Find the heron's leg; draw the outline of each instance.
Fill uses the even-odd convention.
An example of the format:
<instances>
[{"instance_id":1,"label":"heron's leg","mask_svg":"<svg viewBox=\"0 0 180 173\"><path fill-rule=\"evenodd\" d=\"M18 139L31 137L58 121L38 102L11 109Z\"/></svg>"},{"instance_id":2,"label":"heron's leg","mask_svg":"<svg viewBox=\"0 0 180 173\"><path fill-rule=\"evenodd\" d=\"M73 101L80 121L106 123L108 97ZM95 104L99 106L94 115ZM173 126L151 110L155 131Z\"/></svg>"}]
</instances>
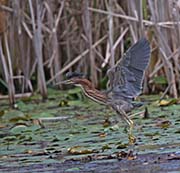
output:
<instances>
[{"instance_id":1,"label":"heron's leg","mask_svg":"<svg viewBox=\"0 0 180 173\"><path fill-rule=\"evenodd\" d=\"M129 129L129 143L131 144L135 143L136 138L134 137L133 132L134 122L129 118L125 112L124 113L123 115L125 120L126 121L130 128Z\"/></svg>"},{"instance_id":2,"label":"heron's leg","mask_svg":"<svg viewBox=\"0 0 180 173\"><path fill-rule=\"evenodd\" d=\"M118 106L119 107L117 112L121 115L122 119L128 124L130 128L129 129L129 144L134 144L136 139L133 135L132 131L134 126L134 125L133 121L129 118L124 110Z\"/></svg>"},{"instance_id":3,"label":"heron's leg","mask_svg":"<svg viewBox=\"0 0 180 173\"><path fill-rule=\"evenodd\" d=\"M131 114L127 117L132 118L136 116L136 115L140 115L145 113L145 111L141 111L133 114Z\"/></svg>"}]
</instances>

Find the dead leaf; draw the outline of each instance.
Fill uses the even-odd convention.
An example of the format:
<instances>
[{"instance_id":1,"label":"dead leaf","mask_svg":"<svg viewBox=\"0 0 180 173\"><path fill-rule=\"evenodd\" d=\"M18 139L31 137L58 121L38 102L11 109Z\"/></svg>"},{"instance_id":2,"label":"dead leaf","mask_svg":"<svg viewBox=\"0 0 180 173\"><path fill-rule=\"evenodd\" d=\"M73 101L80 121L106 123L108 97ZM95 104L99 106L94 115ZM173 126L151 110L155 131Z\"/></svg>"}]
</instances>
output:
<instances>
[{"instance_id":1,"label":"dead leaf","mask_svg":"<svg viewBox=\"0 0 180 173\"><path fill-rule=\"evenodd\" d=\"M107 136L107 134L105 133L100 133L99 136L100 137L102 138Z\"/></svg>"},{"instance_id":2,"label":"dead leaf","mask_svg":"<svg viewBox=\"0 0 180 173\"><path fill-rule=\"evenodd\" d=\"M135 160L137 157L138 156L128 156L128 160Z\"/></svg>"},{"instance_id":3,"label":"dead leaf","mask_svg":"<svg viewBox=\"0 0 180 173\"><path fill-rule=\"evenodd\" d=\"M172 99L168 100L170 99L167 100L163 99L165 100L160 100L158 104L158 106L168 106L173 104L177 104L179 101L179 100L174 98Z\"/></svg>"},{"instance_id":4,"label":"dead leaf","mask_svg":"<svg viewBox=\"0 0 180 173\"><path fill-rule=\"evenodd\" d=\"M84 147L78 146L74 146L70 148L69 147L68 152L71 154L77 155L80 154L89 154L94 153L94 150L86 149Z\"/></svg>"},{"instance_id":5,"label":"dead leaf","mask_svg":"<svg viewBox=\"0 0 180 173\"><path fill-rule=\"evenodd\" d=\"M163 121L159 122L156 124L156 126L161 128L164 129L168 128L171 124L172 123L168 120Z\"/></svg>"}]
</instances>

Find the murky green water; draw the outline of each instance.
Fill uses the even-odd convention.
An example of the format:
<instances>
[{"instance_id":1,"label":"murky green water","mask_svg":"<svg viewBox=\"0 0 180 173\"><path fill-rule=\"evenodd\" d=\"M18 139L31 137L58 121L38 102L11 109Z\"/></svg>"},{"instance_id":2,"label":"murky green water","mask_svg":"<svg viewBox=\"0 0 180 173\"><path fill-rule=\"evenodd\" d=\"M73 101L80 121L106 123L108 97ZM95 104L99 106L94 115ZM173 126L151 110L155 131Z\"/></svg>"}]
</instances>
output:
<instances>
[{"instance_id":1,"label":"murky green water","mask_svg":"<svg viewBox=\"0 0 180 173\"><path fill-rule=\"evenodd\" d=\"M180 155L180 115L179 117L180 108L180 104L174 104L162 107L158 106L158 96L145 96L141 97L141 101L143 101L148 109L149 117L145 119L142 114L132 117L135 124L133 132L137 139L135 145L131 146L128 145L128 137L124 122L119 122L119 128L115 127L117 116L113 110L97 104L85 99L79 89L68 91L64 92L50 90L49 100L45 102L41 102L40 97L36 96L25 100L19 100L17 103L17 109L12 110L7 105L7 101L0 101L0 170L6 171L19 168L23 166L28 166L23 170L28 170L30 165L37 165L38 169L42 169L41 165L47 165L52 164L56 167L56 164L60 164L69 172L79 172L83 170L93 170L92 167L98 167L100 164L103 169L107 169L106 165L111 165L115 167L123 162L130 164L136 163L141 165L138 169L143 171L142 163L143 157L150 153L159 154L168 153ZM117 156L117 153L123 152L127 154L131 150L134 156ZM133 111L132 114L138 112L143 111L145 107L142 107ZM73 161L74 167L68 168L68 164ZM86 164L82 164L83 159L86 160ZM179 163L177 158L174 166ZM88 156L92 162L87 161ZM120 157L124 160L119 162ZM150 164L154 170L153 164ZM176 170L180 169L180 165ZM124 172L127 170L124 167ZM164 163L159 165L163 166ZM144 163L149 166L145 161ZM170 166L174 164L174 162Z\"/></svg>"}]
</instances>

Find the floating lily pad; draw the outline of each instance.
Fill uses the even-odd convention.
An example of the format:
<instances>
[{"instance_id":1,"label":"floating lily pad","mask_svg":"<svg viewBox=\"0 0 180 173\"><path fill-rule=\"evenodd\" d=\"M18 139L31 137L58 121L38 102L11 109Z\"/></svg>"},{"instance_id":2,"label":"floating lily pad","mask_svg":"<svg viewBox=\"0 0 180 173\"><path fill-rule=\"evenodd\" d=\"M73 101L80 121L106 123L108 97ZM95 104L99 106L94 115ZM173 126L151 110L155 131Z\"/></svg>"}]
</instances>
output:
<instances>
[{"instance_id":1,"label":"floating lily pad","mask_svg":"<svg viewBox=\"0 0 180 173\"><path fill-rule=\"evenodd\" d=\"M143 116L138 114L132 117L134 124L133 134L137 138L135 145L132 146L128 145L128 133L129 127L117 116L115 111L105 106L100 105L90 101L89 99L81 98L77 94L78 91L70 91L71 98L68 101L67 92L53 91L52 89L49 101L42 102L39 96L34 96L28 101L22 101L18 102L18 110L10 110L5 107L1 107L1 110L5 110L0 117L0 145L0 149L1 155L6 156L6 160L0 157L0 167L2 163L10 167L12 165L17 167L21 164L33 165L34 164L50 164L76 160L79 161L98 160L101 164L103 160L112 159L125 159L130 160L137 159L137 161L140 154L174 152L179 150L179 137L180 129L179 131L180 120L179 116L180 106L179 104L171 104L167 106L158 106L159 96L143 96L139 100L144 102L146 105L132 111L132 114L143 111L147 106L148 110L148 118L144 118ZM62 99L67 99L69 107L68 105L58 106L58 104ZM65 169L70 172L77 169L77 173L81 168L74 166ZM133 153L132 155L128 152L133 148ZM117 121L117 117L120 123L116 126ZM133 154L138 152L137 157ZM78 94L82 94L81 90ZM126 131L124 130L126 126Z\"/></svg>"},{"instance_id":2,"label":"floating lily pad","mask_svg":"<svg viewBox=\"0 0 180 173\"><path fill-rule=\"evenodd\" d=\"M2 120L8 122L8 121L11 122L18 122L20 120L24 120L25 121L29 119L22 111L15 110L11 110L9 111L3 114L5 115L2 116Z\"/></svg>"}]
</instances>

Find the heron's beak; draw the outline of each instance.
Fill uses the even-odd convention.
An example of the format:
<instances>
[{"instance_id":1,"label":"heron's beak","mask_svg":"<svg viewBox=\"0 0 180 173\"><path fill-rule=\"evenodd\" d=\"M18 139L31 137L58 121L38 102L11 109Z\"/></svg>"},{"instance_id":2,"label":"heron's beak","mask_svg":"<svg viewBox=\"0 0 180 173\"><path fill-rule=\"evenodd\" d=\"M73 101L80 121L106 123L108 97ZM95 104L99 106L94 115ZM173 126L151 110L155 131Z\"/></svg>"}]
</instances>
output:
<instances>
[{"instance_id":1,"label":"heron's beak","mask_svg":"<svg viewBox=\"0 0 180 173\"><path fill-rule=\"evenodd\" d=\"M58 83L54 84L56 85L67 84L72 84L74 83L70 80L65 80L63 81L62 81Z\"/></svg>"}]
</instances>

